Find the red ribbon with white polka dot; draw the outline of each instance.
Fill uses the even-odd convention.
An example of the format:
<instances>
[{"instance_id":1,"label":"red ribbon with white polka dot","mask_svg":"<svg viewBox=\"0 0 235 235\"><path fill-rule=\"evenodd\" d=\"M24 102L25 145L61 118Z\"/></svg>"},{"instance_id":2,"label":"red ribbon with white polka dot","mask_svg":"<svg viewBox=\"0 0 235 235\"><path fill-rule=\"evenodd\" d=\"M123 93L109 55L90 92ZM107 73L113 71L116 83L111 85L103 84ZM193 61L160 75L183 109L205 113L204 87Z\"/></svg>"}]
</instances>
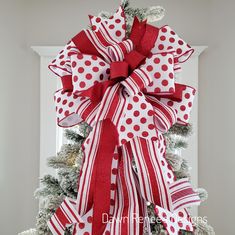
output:
<instances>
[{"instance_id":1,"label":"red ribbon with white polka dot","mask_svg":"<svg viewBox=\"0 0 235 235\"><path fill-rule=\"evenodd\" d=\"M56 212L48 223L53 234L63 234L67 225L75 225L73 234L96 235L119 234L131 235L142 234L144 227L149 227L149 222L146 218L146 206L148 201L156 206L156 214L161 220L169 234L178 234L179 229L193 230L186 207L199 204L200 200L187 179L175 181L174 174L164 158L166 147L163 135L174 123L187 124L195 92L194 88L184 85L175 83L175 73L180 69L180 64L189 58L193 51L169 26L158 28L152 26L135 18L129 40L125 35L126 29L124 12L121 6L116 13L108 19L90 17L92 30L83 30L68 43L65 48L49 66L52 71L61 77L63 88L55 93L55 97L58 125L65 127L69 127L85 121L94 128L83 145L84 151L84 160L79 181L78 194L76 205L70 203L66 200ZM133 160L136 166L133 169ZM177 215L181 215L179 220Z\"/></svg>"}]
</instances>

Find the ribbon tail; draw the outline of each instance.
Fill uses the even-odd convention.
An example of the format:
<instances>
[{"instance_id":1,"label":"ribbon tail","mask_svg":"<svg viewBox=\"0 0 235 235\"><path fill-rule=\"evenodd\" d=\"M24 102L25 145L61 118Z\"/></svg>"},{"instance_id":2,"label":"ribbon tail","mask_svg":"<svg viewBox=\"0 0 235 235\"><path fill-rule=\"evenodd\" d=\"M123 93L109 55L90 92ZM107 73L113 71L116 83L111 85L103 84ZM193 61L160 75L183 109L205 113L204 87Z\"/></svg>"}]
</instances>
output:
<instances>
[{"instance_id":1,"label":"ribbon tail","mask_svg":"<svg viewBox=\"0 0 235 235\"><path fill-rule=\"evenodd\" d=\"M145 200L161 207L170 211L176 211L174 210L185 208L189 206L196 205L200 204L200 199L197 193L193 190L191 185L187 179L178 180L170 184L168 183L162 168L161 161L161 157L163 153L159 144L159 141L151 141L141 138L134 138L130 143L137 169L140 186L142 195Z\"/></svg>"},{"instance_id":2,"label":"ribbon tail","mask_svg":"<svg viewBox=\"0 0 235 235\"><path fill-rule=\"evenodd\" d=\"M65 198L65 199L61 205L56 211L48 222L47 224L53 235L62 235L65 233L66 227L72 225L76 224L83 223L83 221L81 217L77 212L75 206L76 208L76 203L73 199L67 198Z\"/></svg>"},{"instance_id":3,"label":"ribbon tail","mask_svg":"<svg viewBox=\"0 0 235 235\"><path fill-rule=\"evenodd\" d=\"M110 203L111 181L112 170L111 168L113 159L113 155L116 147L118 143L118 134L116 128L109 118L102 121L101 126L100 141L99 139L98 149L95 162L95 171L96 171L95 175L96 179L95 178L94 201L94 205L92 229L92 235L102 235L104 231L107 224L101 219L105 215L109 215L110 211Z\"/></svg>"},{"instance_id":4,"label":"ribbon tail","mask_svg":"<svg viewBox=\"0 0 235 235\"><path fill-rule=\"evenodd\" d=\"M192 221L189 216L186 210L185 209L181 211L178 210L177 213L173 213L160 207L156 206L155 208L155 212L156 216L160 219L164 227L168 233L170 235L177 235L182 234L181 231L181 230L185 230L188 232L193 232L194 230L193 226Z\"/></svg>"},{"instance_id":5,"label":"ribbon tail","mask_svg":"<svg viewBox=\"0 0 235 235\"><path fill-rule=\"evenodd\" d=\"M143 218L145 217L146 213L145 203L138 189L138 181L132 167L132 158L129 154L125 146L119 148L119 163L118 168L117 187L117 191L115 199L115 206L110 230L110 234L131 235L142 235L144 230L144 223Z\"/></svg>"},{"instance_id":6,"label":"ribbon tail","mask_svg":"<svg viewBox=\"0 0 235 235\"><path fill-rule=\"evenodd\" d=\"M201 202L197 192L194 191L190 183L188 178L184 178L179 180L178 180L169 185L169 192L171 197L172 203L172 211L173 211L186 208L187 207L199 205L200 203Z\"/></svg>"}]
</instances>

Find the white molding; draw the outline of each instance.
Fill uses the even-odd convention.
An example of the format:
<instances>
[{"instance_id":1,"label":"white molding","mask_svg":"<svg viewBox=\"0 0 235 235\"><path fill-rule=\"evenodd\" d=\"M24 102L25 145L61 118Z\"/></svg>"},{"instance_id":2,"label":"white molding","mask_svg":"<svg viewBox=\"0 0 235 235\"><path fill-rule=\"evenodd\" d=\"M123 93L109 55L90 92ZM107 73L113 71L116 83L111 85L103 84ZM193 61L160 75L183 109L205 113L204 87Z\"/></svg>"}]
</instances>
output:
<instances>
[{"instance_id":1,"label":"white molding","mask_svg":"<svg viewBox=\"0 0 235 235\"><path fill-rule=\"evenodd\" d=\"M38 54L39 54L40 57L52 57L57 55L59 51L61 51L63 48L63 46L31 46L31 47L33 50L34 51Z\"/></svg>"},{"instance_id":2,"label":"white molding","mask_svg":"<svg viewBox=\"0 0 235 235\"><path fill-rule=\"evenodd\" d=\"M193 57L198 57L209 47L207 46L191 46L194 48L194 52L192 56Z\"/></svg>"},{"instance_id":3,"label":"white molding","mask_svg":"<svg viewBox=\"0 0 235 235\"><path fill-rule=\"evenodd\" d=\"M59 51L60 51L65 47L61 46L32 46L31 48L42 57L53 57L57 55ZM206 46L192 46L194 50L194 52L192 56L192 58L195 57L199 57L202 52L208 47Z\"/></svg>"}]
</instances>

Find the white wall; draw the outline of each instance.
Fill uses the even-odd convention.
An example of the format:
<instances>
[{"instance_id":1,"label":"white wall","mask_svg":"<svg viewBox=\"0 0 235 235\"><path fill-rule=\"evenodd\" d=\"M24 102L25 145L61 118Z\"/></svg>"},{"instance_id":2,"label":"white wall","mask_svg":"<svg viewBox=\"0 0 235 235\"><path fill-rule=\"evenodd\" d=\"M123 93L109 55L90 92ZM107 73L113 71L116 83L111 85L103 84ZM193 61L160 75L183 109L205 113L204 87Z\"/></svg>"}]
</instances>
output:
<instances>
[{"instance_id":1,"label":"white wall","mask_svg":"<svg viewBox=\"0 0 235 235\"><path fill-rule=\"evenodd\" d=\"M59 0L20 0L0 1L0 64L1 68L0 73L1 88L0 97L1 110L0 135L0 188L1 192L0 208L1 234L8 235L13 235L22 230L34 226L35 218L37 211L37 202L33 198L33 193L38 183L39 145L39 59L30 49L30 45L64 45L68 39L77 33L80 29L88 24L87 13L95 14L103 9L109 11L114 10L120 0L111 1L105 0L96 1L92 0L69 0L65 1ZM235 48L234 43L235 29L234 25L235 17L233 10L235 9L235 2L231 0L163 0L132 0L133 5L142 6L161 4L167 9L167 15L160 24L168 23L189 42L194 45L208 45L209 49L201 57L200 67L199 134L200 147L199 152L199 184L208 189L210 196L209 200L201 206L200 213L207 216L218 234L234 234L233 218L234 204L233 200L234 194L234 177L233 168L235 161L233 142L235 130L234 119L235 112L233 102L235 81L233 73Z\"/></svg>"},{"instance_id":2,"label":"white wall","mask_svg":"<svg viewBox=\"0 0 235 235\"><path fill-rule=\"evenodd\" d=\"M234 28L235 16L234 12L235 6L235 2L231 0L222 1L212 0L208 12L208 18L209 26L206 35L209 47L208 52L202 57L201 64L200 101L199 132L200 130L199 141L199 157L199 164L200 174L199 183L209 191L209 200L201 208L200 213L208 215L209 219L216 229L217 234L235 234L234 218L235 206L235 173L234 169L235 163L234 143L235 137L235 107L234 103L235 99L234 90L235 85L234 66L235 61L234 57L235 49L234 39L235 35L235 26Z\"/></svg>"},{"instance_id":3,"label":"white wall","mask_svg":"<svg viewBox=\"0 0 235 235\"><path fill-rule=\"evenodd\" d=\"M0 112L1 116L0 127L0 234L5 235L15 235L20 230L33 225L37 209L37 203L32 196L35 189L38 183L39 145L39 92L38 88L39 82L39 70L37 66L38 61L36 57L32 56L31 51L27 44L25 9L24 3L20 1L1 1L0 4L0 102Z\"/></svg>"}]
</instances>

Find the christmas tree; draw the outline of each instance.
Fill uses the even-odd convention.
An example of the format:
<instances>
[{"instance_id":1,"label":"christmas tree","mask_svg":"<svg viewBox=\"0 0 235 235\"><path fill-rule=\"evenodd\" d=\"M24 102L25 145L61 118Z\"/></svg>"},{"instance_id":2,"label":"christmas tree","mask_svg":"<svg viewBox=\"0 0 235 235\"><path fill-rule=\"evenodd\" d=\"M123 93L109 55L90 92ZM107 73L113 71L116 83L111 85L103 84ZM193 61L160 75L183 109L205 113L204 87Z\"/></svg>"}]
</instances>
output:
<instances>
[{"instance_id":1,"label":"christmas tree","mask_svg":"<svg viewBox=\"0 0 235 235\"><path fill-rule=\"evenodd\" d=\"M66 138L69 140L69 143L64 145L58 155L48 159L48 164L56 170L58 171L58 178L48 175L46 175L41 179L42 187L35 192L35 196L41 200L42 204L37 219L37 234L42 235L52 234L47 226L47 222L55 211L59 206L65 197L70 197L75 199L77 195L77 181L82 162L83 156L81 146L90 129L86 124L80 125L82 126L65 131ZM175 154L176 150L181 150L187 147L187 143L185 139L192 133L191 126L186 126L174 125L165 136L167 143L167 152L166 157L169 164L171 165L174 172L178 179L186 177L186 178L190 177L190 172L187 160L183 158L179 155ZM211 235L214 234L212 227L203 221L200 220L195 222L196 229L195 234ZM159 223L151 224L151 228L153 235L163 234L167 234L160 222ZM207 192L203 189L198 189L199 194L202 201L207 200ZM153 206L149 204L149 216L155 216L154 213ZM184 232L183 234L192 234Z\"/></svg>"},{"instance_id":2,"label":"christmas tree","mask_svg":"<svg viewBox=\"0 0 235 235\"><path fill-rule=\"evenodd\" d=\"M86 137L90 131L90 127L84 123L78 127L66 130L65 133L66 137L69 141L69 143L63 146L57 156L48 159L48 165L57 170L58 178L56 178L50 175L45 175L41 180L42 186L36 190L35 195L41 202L41 207L37 217L36 230L31 229L20 234L23 235L50 235L51 233L47 225L47 222L55 211L58 208L65 197L70 197L75 199L77 195L77 187L79 172L80 171L83 157L81 146ZM177 178L190 177L190 172L187 160L174 153L178 150L181 150L187 147L187 143L185 139L191 134L192 128L190 125L186 126L174 125L165 136L167 143L167 152L166 157L168 162L171 166ZM213 235L214 233L213 228L205 222L200 220L195 223L196 230L194 234L199 235ZM153 235L163 234L167 234L160 222L159 223L151 224L151 228ZM207 200L207 192L203 189L198 189L199 194L202 201ZM149 204L149 216L155 216L153 206ZM185 232L184 234L193 234ZM70 234L68 230L67 234Z\"/></svg>"},{"instance_id":3,"label":"christmas tree","mask_svg":"<svg viewBox=\"0 0 235 235\"><path fill-rule=\"evenodd\" d=\"M83 156L82 145L85 139L88 135L92 128L85 123L64 131L69 143L63 146L57 156L48 159L48 165L57 171L57 177L46 175L41 179L41 187L35 191L35 195L40 201L40 210L37 217L36 225L36 229L28 230L20 234L22 235L31 235L35 234L42 235L50 235L51 233L47 225L47 223L56 210L63 201L65 197L76 199L78 191L78 180L83 160ZM172 169L177 179L190 178L190 169L187 160L180 155L181 151L178 151L187 147L187 137L192 133L192 129L191 125L183 126L176 124L163 136L165 137L167 149L166 154L166 158ZM161 7L137 8L131 8L128 1L123 1L122 5L125 11L127 18L127 32L131 32L130 31L134 16L137 16L141 21L146 19L150 22L154 22L163 18L165 10ZM181 234L213 235L214 233L213 229L206 221L200 220L194 220L195 232L192 233L181 230ZM150 224L152 235L167 234L161 222L154 222ZM196 189L202 202L207 199L207 192L203 189ZM149 217L155 217L154 209L154 205L148 204L148 213ZM112 15L106 12L103 12L99 15L104 18L108 18ZM65 234L71 234L70 228L68 228ZM158 221L157 218L152 221Z\"/></svg>"}]
</instances>

